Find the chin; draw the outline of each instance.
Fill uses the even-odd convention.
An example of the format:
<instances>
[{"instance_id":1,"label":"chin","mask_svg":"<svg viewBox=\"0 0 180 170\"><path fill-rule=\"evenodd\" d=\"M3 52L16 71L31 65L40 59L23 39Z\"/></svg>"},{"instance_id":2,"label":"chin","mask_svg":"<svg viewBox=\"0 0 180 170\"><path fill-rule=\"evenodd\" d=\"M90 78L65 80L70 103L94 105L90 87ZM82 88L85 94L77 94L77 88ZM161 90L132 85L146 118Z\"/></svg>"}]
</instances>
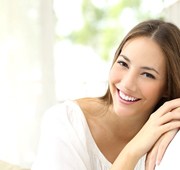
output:
<instances>
[{"instance_id":1,"label":"chin","mask_svg":"<svg viewBox=\"0 0 180 170\"><path fill-rule=\"evenodd\" d=\"M138 113L134 111L134 108L133 110L128 108L116 107L114 107L114 111L117 116L123 117L127 117L132 116L137 114Z\"/></svg>"}]
</instances>

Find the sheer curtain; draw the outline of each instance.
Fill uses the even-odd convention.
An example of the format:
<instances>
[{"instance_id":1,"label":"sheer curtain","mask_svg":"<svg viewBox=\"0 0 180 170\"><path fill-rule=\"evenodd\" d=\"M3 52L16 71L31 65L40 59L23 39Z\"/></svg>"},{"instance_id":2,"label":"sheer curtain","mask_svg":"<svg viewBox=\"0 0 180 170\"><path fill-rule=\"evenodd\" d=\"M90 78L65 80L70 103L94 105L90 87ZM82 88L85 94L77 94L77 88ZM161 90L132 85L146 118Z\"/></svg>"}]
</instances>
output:
<instances>
[{"instance_id":1,"label":"sheer curtain","mask_svg":"<svg viewBox=\"0 0 180 170\"><path fill-rule=\"evenodd\" d=\"M30 168L35 155L37 145L39 130L39 124L42 113L56 101L55 96L54 80L53 59L54 27L54 18L52 4L53 4L52 0L33 0L29 1L21 0L0 0L0 46L0 124L0 160L6 161Z\"/></svg>"},{"instance_id":2,"label":"sheer curtain","mask_svg":"<svg viewBox=\"0 0 180 170\"><path fill-rule=\"evenodd\" d=\"M0 0L0 55L0 114L0 160L6 161L12 163L25 167L30 168L32 164L36 154L40 130L41 119L44 112L55 103L60 100L61 101L72 98L81 97L85 95L96 95L98 90L103 94L102 85L104 89L106 78L102 78L107 67L96 55L93 50L87 47L82 47L77 45L63 46L55 41L55 29L56 15L54 11L53 0L33 0L29 1L23 0ZM68 67L71 59L82 67L72 64L72 68ZM91 77L89 76L92 69L90 65L94 65L94 71ZM99 84L93 82L98 77L100 80ZM74 76L70 74L75 71ZM84 74L82 74L82 70L84 70Z\"/></svg>"}]
</instances>

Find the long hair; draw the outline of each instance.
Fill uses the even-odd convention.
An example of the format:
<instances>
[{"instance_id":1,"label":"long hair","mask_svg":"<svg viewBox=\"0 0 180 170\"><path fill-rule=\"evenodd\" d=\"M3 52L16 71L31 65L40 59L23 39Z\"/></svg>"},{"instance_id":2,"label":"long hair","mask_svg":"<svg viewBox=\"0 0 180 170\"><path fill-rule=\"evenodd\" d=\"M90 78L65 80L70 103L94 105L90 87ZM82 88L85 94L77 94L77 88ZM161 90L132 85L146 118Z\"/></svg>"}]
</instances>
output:
<instances>
[{"instance_id":1,"label":"long hair","mask_svg":"<svg viewBox=\"0 0 180 170\"><path fill-rule=\"evenodd\" d=\"M152 39L158 44L162 51L165 57L165 60L167 73L166 78L167 76L167 86L166 91L167 97L163 98L159 101L155 107L155 109L159 107L161 105L166 101L180 97L180 32L179 28L175 25L171 23L160 20L149 20L142 22L137 25L132 29L129 32L124 38L120 44L117 50L116 50L112 65L115 63L121 52L123 47L128 40L135 38L144 36ZM109 85L104 96L100 97L100 99L101 99L107 103L107 106L111 105L113 101L112 102L112 97L110 92Z\"/></svg>"}]
</instances>

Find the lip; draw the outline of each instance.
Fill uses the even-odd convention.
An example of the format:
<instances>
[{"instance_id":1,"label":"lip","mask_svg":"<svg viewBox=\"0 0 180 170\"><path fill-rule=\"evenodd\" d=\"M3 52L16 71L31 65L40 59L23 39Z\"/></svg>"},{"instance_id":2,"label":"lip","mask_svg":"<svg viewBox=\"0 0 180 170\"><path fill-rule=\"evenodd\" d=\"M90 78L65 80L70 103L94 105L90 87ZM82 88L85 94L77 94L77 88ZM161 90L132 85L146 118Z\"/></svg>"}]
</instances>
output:
<instances>
[{"instance_id":1,"label":"lip","mask_svg":"<svg viewBox=\"0 0 180 170\"><path fill-rule=\"evenodd\" d=\"M118 89L117 90L117 94L120 101L121 102L125 104L133 104L139 101L140 99L141 98L137 98L133 96L129 95L126 93L125 93L122 91ZM121 93L126 96L128 96L129 100L126 100L120 96L120 92Z\"/></svg>"}]
</instances>

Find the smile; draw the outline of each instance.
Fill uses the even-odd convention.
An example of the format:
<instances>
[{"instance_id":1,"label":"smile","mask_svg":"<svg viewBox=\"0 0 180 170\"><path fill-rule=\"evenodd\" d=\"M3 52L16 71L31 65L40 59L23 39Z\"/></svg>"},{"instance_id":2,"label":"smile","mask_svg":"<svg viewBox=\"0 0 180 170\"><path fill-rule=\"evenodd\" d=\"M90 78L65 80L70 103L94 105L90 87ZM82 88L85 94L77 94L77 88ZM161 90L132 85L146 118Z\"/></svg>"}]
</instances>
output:
<instances>
[{"instance_id":1,"label":"smile","mask_svg":"<svg viewBox=\"0 0 180 170\"><path fill-rule=\"evenodd\" d=\"M139 100L140 99L130 96L129 96L125 94L121 91L119 91L119 94L120 98L126 101L130 102L134 102Z\"/></svg>"}]
</instances>

